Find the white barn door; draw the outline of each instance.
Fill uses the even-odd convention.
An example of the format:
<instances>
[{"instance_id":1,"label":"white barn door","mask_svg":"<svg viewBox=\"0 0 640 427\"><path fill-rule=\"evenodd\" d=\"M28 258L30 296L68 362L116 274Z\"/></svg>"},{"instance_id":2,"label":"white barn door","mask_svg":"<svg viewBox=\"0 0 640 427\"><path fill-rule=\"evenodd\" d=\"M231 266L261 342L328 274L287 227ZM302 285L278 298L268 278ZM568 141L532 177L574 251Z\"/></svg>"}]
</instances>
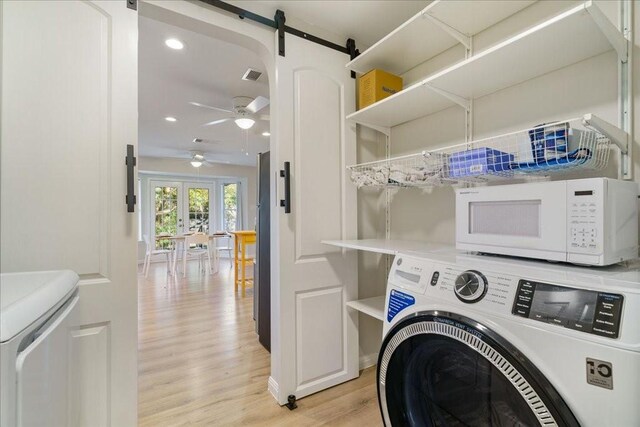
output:
<instances>
[{"instance_id":1,"label":"white barn door","mask_svg":"<svg viewBox=\"0 0 640 427\"><path fill-rule=\"evenodd\" d=\"M270 389L282 405L290 394L299 398L354 378L358 376L358 345L357 314L346 310L345 302L357 298L357 259L354 251L343 251L320 243L325 239L353 239L357 236L355 187L351 185L345 166L356 162L356 140L355 125L345 122L345 116L355 110L355 81L345 67L350 56L286 33L286 57L276 56L276 106L277 113L273 124L275 147L272 151L272 172L277 183L274 211L272 215L272 229L276 235L271 248L280 255L273 258L272 283L280 283L272 296L272 345L273 359ZM286 213L279 201L284 198L284 178L278 176L286 161L290 164L290 213Z\"/></svg>"},{"instance_id":2,"label":"white barn door","mask_svg":"<svg viewBox=\"0 0 640 427\"><path fill-rule=\"evenodd\" d=\"M70 268L80 274L80 323L72 335L72 372L78 387L73 390L70 426L135 426L137 417L137 276L136 270L137 215L126 211L126 144L137 145L137 11L128 8L126 0L110 1L4 1L0 3L2 46L1 220L1 271L26 271Z\"/></svg>"}]
</instances>

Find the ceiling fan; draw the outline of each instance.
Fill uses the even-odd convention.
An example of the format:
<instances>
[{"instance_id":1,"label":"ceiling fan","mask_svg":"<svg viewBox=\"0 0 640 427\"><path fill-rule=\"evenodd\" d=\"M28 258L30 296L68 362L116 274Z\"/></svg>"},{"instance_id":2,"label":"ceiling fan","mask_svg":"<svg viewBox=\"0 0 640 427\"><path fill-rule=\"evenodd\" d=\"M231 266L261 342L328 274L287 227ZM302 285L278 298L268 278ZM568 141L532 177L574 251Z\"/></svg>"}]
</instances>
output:
<instances>
[{"instance_id":1,"label":"ceiling fan","mask_svg":"<svg viewBox=\"0 0 640 427\"><path fill-rule=\"evenodd\" d=\"M203 152L199 152L195 151L191 152L191 156L190 163L193 167L198 168L204 164L205 163L209 164L210 163L206 160Z\"/></svg>"},{"instance_id":2,"label":"ceiling fan","mask_svg":"<svg viewBox=\"0 0 640 427\"><path fill-rule=\"evenodd\" d=\"M262 115L258 116L257 113L264 108L269 105L269 99L261 96L254 98L243 96L233 97L233 109L231 110L207 105L196 102L190 102L190 104L199 107L228 113L229 117L215 120L204 124L203 126L207 126L219 124L232 120L242 129L249 129L254 125L256 120L264 120L268 121L270 119L268 115Z\"/></svg>"}]
</instances>

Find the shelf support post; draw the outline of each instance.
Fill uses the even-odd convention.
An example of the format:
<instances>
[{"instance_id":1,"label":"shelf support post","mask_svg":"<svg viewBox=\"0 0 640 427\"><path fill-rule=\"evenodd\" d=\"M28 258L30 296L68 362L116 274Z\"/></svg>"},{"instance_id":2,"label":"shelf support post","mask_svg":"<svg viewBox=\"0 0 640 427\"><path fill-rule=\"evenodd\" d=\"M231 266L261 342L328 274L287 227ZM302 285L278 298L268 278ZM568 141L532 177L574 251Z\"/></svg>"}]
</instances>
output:
<instances>
[{"instance_id":1,"label":"shelf support post","mask_svg":"<svg viewBox=\"0 0 640 427\"><path fill-rule=\"evenodd\" d=\"M432 16L428 12L424 12L421 17L428 19L433 23L449 34L454 38L464 45L467 50L471 50L471 37L463 33Z\"/></svg>"},{"instance_id":2,"label":"shelf support post","mask_svg":"<svg viewBox=\"0 0 640 427\"><path fill-rule=\"evenodd\" d=\"M391 189L387 186L384 191L385 191L385 240L389 241L391 234L391 202L392 198ZM391 157L390 142L390 132L385 135L385 158L388 162ZM385 255L386 273L386 278L389 275L393 259L391 255Z\"/></svg>"},{"instance_id":3,"label":"shelf support post","mask_svg":"<svg viewBox=\"0 0 640 427\"><path fill-rule=\"evenodd\" d=\"M625 135L624 148L620 150L619 167L619 178L631 180L633 176L633 160L632 156L634 141L633 82L633 14L634 0L619 0L619 29L614 28L610 21L606 21L609 29L608 33L603 29L605 35L610 33L623 40L625 57L621 57L619 49L613 41L612 43L618 52L619 59L618 66L618 85L619 93L618 97L619 127ZM603 13L593 5L592 9L598 13ZM620 136L613 135L617 140ZM595 17L594 21L599 22Z\"/></svg>"}]
</instances>

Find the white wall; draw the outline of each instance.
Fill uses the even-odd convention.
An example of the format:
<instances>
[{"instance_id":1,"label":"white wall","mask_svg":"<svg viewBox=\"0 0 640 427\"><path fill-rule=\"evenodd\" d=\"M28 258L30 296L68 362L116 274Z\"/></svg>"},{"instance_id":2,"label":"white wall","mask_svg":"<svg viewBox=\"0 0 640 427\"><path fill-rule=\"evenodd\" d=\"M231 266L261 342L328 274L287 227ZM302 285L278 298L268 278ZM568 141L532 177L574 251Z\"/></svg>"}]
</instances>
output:
<instances>
[{"instance_id":1,"label":"white wall","mask_svg":"<svg viewBox=\"0 0 640 427\"><path fill-rule=\"evenodd\" d=\"M617 125L617 58L614 51L606 53L475 100L473 126L475 139L526 128L541 123L577 117L586 113L594 113ZM455 244L454 211L454 191L450 186L430 190L402 189L395 192L391 204L391 238L451 244ZM415 153L427 148L435 148L464 142L464 113L461 107L453 107L444 111L391 128L391 156ZM474 37L475 52L479 52L580 2L572 1L536 3ZM384 191L361 190L359 192L359 238L380 238L384 236ZM361 297L383 294L386 269L384 258L371 254L362 254L359 273ZM458 46L407 72L403 77L406 86L464 58L464 50ZM359 162L384 158L384 139L370 136L361 130L359 137ZM635 98L640 98L640 51L640 13L635 10L634 80ZM360 327L360 342L362 354L369 354L380 342L378 329ZM617 177L618 148L612 148L611 163L605 171L586 173L562 178L596 176ZM597 3L612 21L617 24L617 1ZM640 179L639 154L634 155L635 181ZM640 112L635 109L634 128L640 130Z\"/></svg>"}]
</instances>

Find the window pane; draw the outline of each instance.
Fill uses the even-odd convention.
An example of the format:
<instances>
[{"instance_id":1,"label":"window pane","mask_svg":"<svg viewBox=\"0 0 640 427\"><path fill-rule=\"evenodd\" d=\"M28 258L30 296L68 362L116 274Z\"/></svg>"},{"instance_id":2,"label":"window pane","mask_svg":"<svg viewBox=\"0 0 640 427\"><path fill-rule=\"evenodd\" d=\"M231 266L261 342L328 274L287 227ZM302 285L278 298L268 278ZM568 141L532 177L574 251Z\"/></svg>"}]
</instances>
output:
<instances>
[{"instance_id":1,"label":"window pane","mask_svg":"<svg viewBox=\"0 0 640 427\"><path fill-rule=\"evenodd\" d=\"M177 232L177 201L178 191L177 187L155 187L154 196L155 194L155 234L156 236L161 233L168 233L174 236ZM158 240L156 243L156 247L161 248L167 248L170 244L170 240Z\"/></svg>"},{"instance_id":2,"label":"window pane","mask_svg":"<svg viewBox=\"0 0 640 427\"><path fill-rule=\"evenodd\" d=\"M209 233L209 189L205 188L188 188L189 222L189 230L199 232Z\"/></svg>"},{"instance_id":3,"label":"window pane","mask_svg":"<svg viewBox=\"0 0 640 427\"><path fill-rule=\"evenodd\" d=\"M225 230L230 231L236 231L237 217L237 184L223 184L223 226Z\"/></svg>"}]
</instances>

